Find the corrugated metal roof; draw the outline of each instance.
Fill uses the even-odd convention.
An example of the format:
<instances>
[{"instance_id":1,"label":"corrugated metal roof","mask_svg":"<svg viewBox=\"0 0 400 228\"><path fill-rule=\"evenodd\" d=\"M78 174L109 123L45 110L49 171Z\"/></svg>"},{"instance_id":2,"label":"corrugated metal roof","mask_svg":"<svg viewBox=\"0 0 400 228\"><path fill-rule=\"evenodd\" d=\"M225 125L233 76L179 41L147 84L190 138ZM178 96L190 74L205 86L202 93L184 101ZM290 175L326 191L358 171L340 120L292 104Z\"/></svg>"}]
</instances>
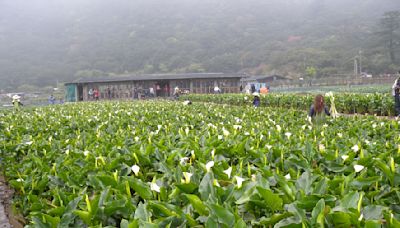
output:
<instances>
[{"instance_id":1,"label":"corrugated metal roof","mask_svg":"<svg viewBox=\"0 0 400 228\"><path fill-rule=\"evenodd\" d=\"M235 74L215 73L191 73L187 74L155 74L133 75L129 75L118 77L99 78L89 79L83 79L77 80L73 82L65 83L66 84L74 84L91 83L114 82L137 81L160 80L168 80L191 79L206 79L229 78L241 78L245 76L244 74Z\"/></svg>"},{"instance_id":2,"label":"corrugated metal roof","mask_svg":"<svg viewBox=\"0 0 400 228\"><path fill-rule=\"evenodd\" d=\"M281 80L290 79L279 75L258 75L256 76L251 76L246 78L242 78L242 81L247 81L245 82L254 81L263 80L273 78L277 80Z\"/></svg>"}]
</instances>

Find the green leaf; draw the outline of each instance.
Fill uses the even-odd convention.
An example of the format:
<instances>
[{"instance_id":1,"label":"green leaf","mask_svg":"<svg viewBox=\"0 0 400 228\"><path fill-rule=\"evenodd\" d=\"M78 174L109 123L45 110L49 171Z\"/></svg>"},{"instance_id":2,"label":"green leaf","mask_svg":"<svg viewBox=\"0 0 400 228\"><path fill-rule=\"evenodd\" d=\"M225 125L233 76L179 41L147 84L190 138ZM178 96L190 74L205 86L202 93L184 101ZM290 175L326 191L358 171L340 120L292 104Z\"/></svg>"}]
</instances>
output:
<instances>
[{"instance_id":1,"label":"green leaf","mask_svg":"<svg viewBox=\"0 0 400 228\"><path fill-rule=\"evenodd\" d=\"M264 200L266 206L273 212L284 209L283 208L283 202L279 195L278 194L274 194L271 190L260 188L262 187L257 187L257 189L260 194Z\"/></svg>"},{"instance_id":2,"label":"green leaf","mask_svg":"<svg viewBox=\"0 0 400 228\"><path fill-rule=\"evenodd\" d=\"M136 193L142 198L148 200L152 198L153 196L150 188L147 184L142 182L142 181L135 178L130 178L129 181L130 187L135 190Z\"/></svg>"},{"instance_id":3,"label":"green leaf","mask_svg":"<svg viewBox=\"0 0 400 228\"><path fill-rule=\"evenodd\" d=\"M366 221L365 224L365 228L381 228L383 224L381 222L372 220L368 220L370 221Z\"/></svg>"},{"instance_id":4,"label":"green leaf","mask_svg":"<svg viewBox=\"0 0 400 228\"><path fill-rule=\"evenodd\" d=\"M60 218L58 217L53 217L49 215L45 214L43 214L43 219L48 223L50 224L52 228L56 228L58 225L60 221Z\"/></svg>"},{"instance_id":5,"label":"green leaf","mask_svg":"<svg viewBox=\"0 0 400 228\"><path fill-rule=\"evenodd\" d=\"M383 212L386 208L382 206L378 205L369 205L365 207L364 206L362 213L365 220L379 220L383 218Z\"/></svg>"},{"instance_id":6,"label":"green leaf","mask_svg":"<svg viewBox=\"0 0 400 228\"><path fill-rule=\"evenodd\" d=\"M46 228L52 228L51 225L43 222L42 219L39 218L35 216L32 219L32 221L35 226L35 227Z\"/></svg>"},{"instance_id":7,"label":"green leaf","mask_svg":"<svg viewBox=\"0 0 400 228\"><path fill-rule=\"evenodd\" d=\"M292 214L287 212L283 214L273 214L271 217L267 218L264 217L260 219L261 220L257 223L255 224L263 225L264 227L268 227L274 225L280 221L291 216L292 216Z\"/></svg>"},{"instance_id":8,"label":"green leaf","mask_svg":"<svg viewBox=\"0 0 400 228\"><path fill-rule=\"evenodd\" d=\"M312 178L310 173L309 171L305 171L296 182L296 185L297 189L301 189L303 190L306 195L307 193L307 195L311 193Z\"/></svg>"},{"instance_id":9,"label":"green leaf","mask_svg":"<svg viewBox=\"0 0 400 228\"><path fill-rule=\"evenodd\" d=\"M178 216L178 214L174 211L164 205L163 203L155 201L151 201L153 202L149 202L149 205L155 215L163 217Z\"/></svg>"},{"instance_id":10,"label":"green leaf","mask_svg":"<svg viewBox=\"0 0 400 228\"><path fill-rule=\"evenodd\" d=\"M137 219L144 221L149 221L151 216L151 215L147 210L146 206L148 205L146 204L142 204L144 203L140 202L135 212L134 218Z\"/></svg>"},{"instance_id":11,"label":"green leaf","mask_svg":"<svg viewBox=\"0 0 400 228\"><path fill-rule=\"evenodd\" d=\"M376 182L381 180L381 177L376 176L374 177L366 177L368 178L359 177L354 180L350 182L350 186L357 189L357 190L361 190L366 187L368 187L376 183Z\"/></svg>"},{"instance_id":12,"label":"green leaf","mask_svg":"<svg viewBox=\"0 0 400 228\"><path fill-rule=\"evenodd\" d=\"M188 194L192 194L194 192L198 189L198 185L197 185L193 183L189 183L185 184L176 184L176 187L180 189L183 192Z\"/></svg>"},{"instance_id":13,"label":"green leaf","mask_svg":"<svg viewBox=\"0 0 400 228\"><path fill-rule=\"evenodd\" d=\"M214 199L215 199L215 191L213 183L214 179L213 174L210 172L208 172L203 178L199 186L199 190L201 197L202 201L207 201L209 198Z\"/></svg>"},{"instance_id":14,"label":"green leaf","mask_svg":"<svg viewBox=\"0 0 400 228\"><path fill-rule=\"evenodd\" d=\"M139 228L139 224L138 224L137 220L135 220L131 222L127 221L129 220L123 219L122 219L120 224L120 228Z\"/></svg>"},{"instance_id":15,"label":"green leaf","mask_svg":"<svg viewBox=\"0 0 400 228\"><path fill-rule=\"evenodd\" d=\"M114 188L117 186L117 183L113 176L109 175L99 175L95 177L98 179L98 180L102 187L102 188L106 188L106 187L110 186Z\"/></svg>"},{"instance_id":16,"label":"green leaf","mask_svg":"<svg viewBox=\"0 0 400 228\"><path fill-rule=\"evenodd\" d=\"M88 211L76 210L75 209L74 214L75 214L79 216L85 223L86 224L90 226L91 224L91 215Z\"/></svg>"},{"instance_id":17,"label":"green leaf","mask_svg":"<svg viewBox=\"0 0 400 228\"><path fill-rule=\"evenodd\" d=\"M325 213L325 203L324 199L320 199L317 204L313 210L312 213L312 217L311 221L313 226L324 227Z\"/></svg>"},{"instance_id":18,"label":"green leaf","mask_svg":"<svg viewBox=\"0 0 400 228\"><path fill-rule=\"evenodd\" d=\"M195 195L185 194L190 203L197 212L201 215L208 216L209 212L204 204L199 198L199 197Z\"/></svg>"},{"instance_id":19,"label":"green leaf","mask_svg":"<svg viewBox=\"0 0 400 228\"><path fill-rule=\"evenodd\" d=\"M82 196L78 196L80 197L77 197L73 200L69 202L66 208L65 212L61 218L60 222L59 227L68 227L73 223L76 216L73 212L77 207L78 203L82 200Z\"/></svg>"},{"instance_id":20,"label":"green leaf","mask_svg":"<svg viewBox=\"0 0 400 228\"><path fill-rule=\"evenodd\" d=\"M346 195L340 200L340 206L343 208L348 209L352 208L353 209L357 209L358 207L358 201L360 196L358 192L351 192Z\"/></svg>"},{"instance_id":21,"label":"green leaf","mask_svg":"<svg viewBox=\"0 0 400 228\"><path fill-rule=\"evenodd\" d=\"M211 214L217 218L218 223L220 223L228 226L229 227L233 227L233 226L235 223L235 217L233 213L228 210L228 209L217 204L212 204L211 203L210 208L212 212Z\"/></svg>"}]
</instances>

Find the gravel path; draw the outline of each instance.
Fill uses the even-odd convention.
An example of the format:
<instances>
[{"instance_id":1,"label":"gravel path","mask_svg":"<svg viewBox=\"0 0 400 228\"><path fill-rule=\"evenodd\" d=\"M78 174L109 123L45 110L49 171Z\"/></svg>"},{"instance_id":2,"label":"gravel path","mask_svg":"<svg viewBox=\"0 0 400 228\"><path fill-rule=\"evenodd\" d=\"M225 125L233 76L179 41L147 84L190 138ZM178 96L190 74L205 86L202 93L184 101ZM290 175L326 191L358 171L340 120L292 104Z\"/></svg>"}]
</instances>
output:
<instances>
[{"instance_id":1,"label":"gravel path","mask_svg":"<svg viewBox=\"0 0 400 228\"><path fill-rule=\"evenodd\" d=\"M8 200L9 196L9 192L7 191L5 186L4 184L4 180L1 176L0 178L0 228L10 228L12 227L9 222L8 217L6 216L4 204L6 203L5 200Z\"/></svg>"}]
</instances>

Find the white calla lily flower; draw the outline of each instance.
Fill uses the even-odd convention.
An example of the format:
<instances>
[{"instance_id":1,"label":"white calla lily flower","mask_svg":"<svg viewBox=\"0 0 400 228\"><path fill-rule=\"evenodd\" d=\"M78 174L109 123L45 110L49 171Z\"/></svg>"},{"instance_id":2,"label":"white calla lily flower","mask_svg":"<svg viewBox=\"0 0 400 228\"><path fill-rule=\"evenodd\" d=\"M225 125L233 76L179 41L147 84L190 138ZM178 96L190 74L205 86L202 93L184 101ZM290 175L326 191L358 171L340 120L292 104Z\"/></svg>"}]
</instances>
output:
<instances>
[{"instance_id":1,"label":"white calla lily flower","mask_svg":"<svg viewBox=\"0 0 400 228\"><path fill-rule=\"evenodd\" d=\"M239 130L243 128L242 127L241 125L233 125L233 127L235 130Z\"/></svg>"},{"instance_id":2,"label":"white calla lily flower","mask_svg":"<svg viewBox=\"0 0 400 228\"><path fill-rule=\"evenodd\" d=\"M229 136L230 132L224 128L222 129L223 131L223 135L225 136Z\"/></svg>"},{"instance_id":3,"label":"white calla lily flower","mask_svg":"<svg viewBox=\"0 0 400 228\"><path fill-rule=\"evenodd\" d=\"M342 155L341 158L345 161L350 157L347 155Z\"/></svg>"},{"instance_id":4,"label":"white calla lily flower","mask_svg":"<svg viewBox=\"0 0 400 228\"><path fill-rule=\"evenodd\" d=\"M193 175L192 173L187 172L183 172L184 178L185 178L185 182L186 184L190 183L190 180Z\"/></svg>"},{"instance_id":5,"label":"white calla lily flower","mask_svg":"<svg viewBox=\"0 0 400 228\"><path fill-rule=\"evenodd\" d=\"M85 152L84 150L84 156L88 156L90 153L90 152L86 150Z\"/></svg>"},{"instance_id":6,"label":"white calla lily flower","mask_svg":"<svg viewBox=\"0 0 400 228\"><path fill-rule=\"evenodd\" d=\"M228 177L229 178L230 178L232 171L232 167L229 167L229 168L223 171L223 173L225 173Z\"/></svg>"},{"instance_id":7,"label":"white calla lily flower","mask_svg":"<svg viewBox=\"0 0 400 228\"><path fill-rule=\"evenodd\" d=\"M153 183L153 181L150 185L151 190L156 192L160 193L160 186L157 185L157 183Z\"/></svg>"},{"instance_id":8,"label":"white calla lily flower","mask_svg":"<svg viewBox=\"0 0 400 228\"><path fill-rule=\"evenodd\" d=\"M245 179L241 177L237 176L235 176L235 177L237 184L238 188L241 188L242 187L242 183L243 183Z\"/></svg>"},{"instance_id":9,"label":"white calla lily flower","mask_svg":"<svg viewBox=\"0 0 400 228\"><path fill-rule=\"evenodd\" d=\"M289 172L288 174L284 176L286 178L284 179L290 180L291 178L291 176Z\"/></svg>"},{"instance_id":10,"label":"white calla lily flower","mask_svg":"<svg viewBox=\"0 0 400 228\"><path fill-rule=\"evenodd\" d=\"M214 161L211 161L206 164L206 168L207 172L210 172L211 169L214 165L215 164Z\"/></svg>"},{"instance_id":11,"label":"white calla lily flower","mask_svg":"<svg viewBox=\"0 0 400 228\"><path fill-rule=\"evenodd\" d=\"M354 152L358 152L359 150L359 146L357 144L355 145L351 148Z\"/></svg>"},{"instance_id":12,"label":"white calla lily flower","mask_svg":"<svg viewBox=\"0 0 400 228\"><path fill-rule=\"evenodd\" d=\"M354 165L354 168L355 172L359 172L363 170L365 167L361 165Z\"/></svg>"},{"instance_id":13,"label":"white calla lily flower","mask_svg":"<svg viewBox=\"0 0 400 228\"><path fill-rule=\"evenodd\" d=\"M134 172L135 176L138 176L139 170L140 172L140 167L136 165L133 165L131 168L132 171Z\"/></svg>"},{"instance_id":14,"label":"white calla lily flower","mask_svg":"<svg viewBox=\"0 0 400 228\"><path fill-rule=\"evenodd\" d=\"M180 159L180 164L183 165L187 163L188 160L189 162L189 158L188 157L184 157Z\"/></svg>"},{"instance_id":15,"label":"white calla lily flower","mask_svg":"<svg viewBox=\"0 0 400 228\"><path fill-rule=\"evenodd\" d=\"M287 132L286 132L285 135L285 137L286 135L289 139L292 134L293 133Z\"/></svg>"}]
</instances>

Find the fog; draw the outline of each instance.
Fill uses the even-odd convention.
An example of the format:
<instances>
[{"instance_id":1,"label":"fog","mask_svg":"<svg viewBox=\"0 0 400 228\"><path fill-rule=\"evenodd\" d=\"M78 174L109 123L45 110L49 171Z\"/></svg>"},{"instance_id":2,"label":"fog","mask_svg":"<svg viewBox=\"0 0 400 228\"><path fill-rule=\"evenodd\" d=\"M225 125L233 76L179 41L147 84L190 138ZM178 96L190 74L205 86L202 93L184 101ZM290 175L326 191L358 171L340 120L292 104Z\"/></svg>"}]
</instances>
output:
<instances>
[{"instance_id":1,"label":"fog","mask_svg":"<svg viewBox=\"0 0 400 228\"><path fill-rule=\"evenodd\" d=\"M330 72L347 72L353 67L343 60L354 55L353 51L361 49L377 56L384 55L384 47L380 46L379 38L374 35L379 29L379 20L385 12L400 10L400 1L395 0L218 0L58 0L0 0L0 89L10 90L25 85L46 86L79 78L115 75L126 73L197 72L238 72L265 73L276 71L286 75L301 74L303 70L298 60L307 57L308 63L318 67L329 76ZM370 65L371 71L382 71L385 63L378 63L370 59L365 63ZM292 37L299 42L288 42Z\"/></svg>"}]
</instances>

